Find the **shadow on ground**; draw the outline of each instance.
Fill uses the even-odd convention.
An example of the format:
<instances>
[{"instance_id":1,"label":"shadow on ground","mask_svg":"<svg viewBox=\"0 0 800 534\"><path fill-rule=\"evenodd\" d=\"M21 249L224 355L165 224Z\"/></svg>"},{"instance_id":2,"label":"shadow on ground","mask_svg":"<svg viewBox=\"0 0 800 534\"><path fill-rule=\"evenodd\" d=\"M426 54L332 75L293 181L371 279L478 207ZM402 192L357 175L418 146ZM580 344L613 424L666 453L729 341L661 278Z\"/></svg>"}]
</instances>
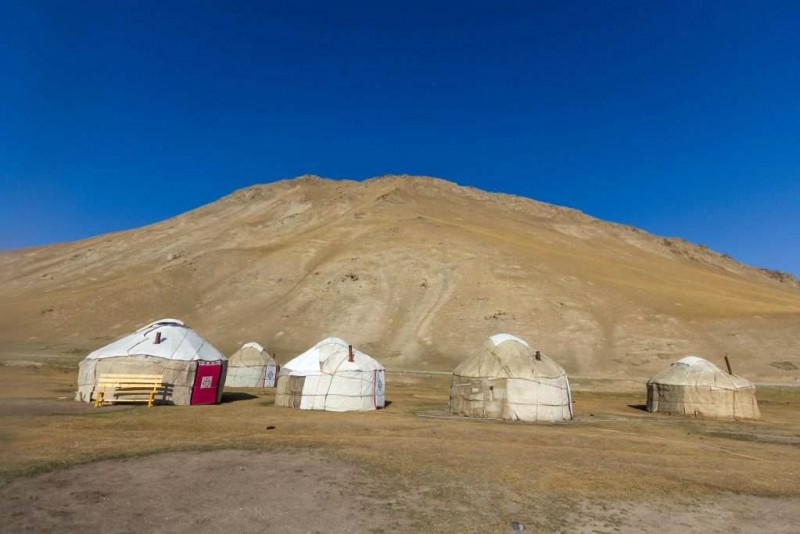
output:
<instances>
[{"instance_id":1,"label":"shadow on ground","mask_svg":"<svg viewBox=\"0 0 800 534\"><path fill-rule=\"evenodd\" d=\"M239 401L248 400L258 398L258 396L249 393L239 392L224 392L221 401L222 404L230 403Z\"/></svg>"}]
</instances>

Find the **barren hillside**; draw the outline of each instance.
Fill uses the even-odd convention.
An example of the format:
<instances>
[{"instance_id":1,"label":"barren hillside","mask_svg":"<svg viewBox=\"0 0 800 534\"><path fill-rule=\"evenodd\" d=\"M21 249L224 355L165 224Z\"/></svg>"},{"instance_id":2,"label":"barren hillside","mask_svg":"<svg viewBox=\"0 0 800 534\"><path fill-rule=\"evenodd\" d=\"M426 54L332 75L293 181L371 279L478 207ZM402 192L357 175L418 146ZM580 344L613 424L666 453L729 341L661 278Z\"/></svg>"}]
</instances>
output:
<instances>
[{"instance_id":1,"label":"barren hillside","mask_svg":"<svg viewBox=\"0 0 800 534\"><path fill-rule=\"evenodd\" d=\"M800 382L800 286L791 276L748 267L707 248L592 218L577 211L508 195L492 194L432 178L388 176L360 182L304 177L240 190L209 205L148 227L62 244L0 253L0 352L28 351L32 348L71 347L76 357L153 319L170 316L183 319L229 355L242 341L258 340L282 362L329 334L347 338L392 368L449 369L488 335L502 330L523 336L560 362L574 375L644 378L683 354L700 354L718 362L727 353L739 373L760 381Z\"/></svg>"}]
</instances>

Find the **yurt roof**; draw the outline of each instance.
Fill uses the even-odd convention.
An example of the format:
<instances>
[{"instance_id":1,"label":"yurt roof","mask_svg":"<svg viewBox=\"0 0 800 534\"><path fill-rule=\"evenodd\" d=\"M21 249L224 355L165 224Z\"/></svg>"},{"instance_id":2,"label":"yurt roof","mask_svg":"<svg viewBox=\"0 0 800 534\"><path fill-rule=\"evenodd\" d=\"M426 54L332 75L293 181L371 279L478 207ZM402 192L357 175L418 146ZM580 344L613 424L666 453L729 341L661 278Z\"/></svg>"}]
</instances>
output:
<instances>
[{"instance_id":1,"label":"yurt roof","mask_svg":"<svg viewBox=\"0 0 800 534\"><path fill-rule=\"evenodd\" d=\"M746 379L737 375L727 373L711 362L701 357L691 355L680 359L661 372L650 379L648 383L656 383L666 385L701 386L721 387L731 389L749 388L754 387L752 383Z\"/></svg>"},{"instance_id":2,"label":"yurt roof","mask_svg":"<svg viewBox=\"0 0 800 534\"><path fill-rule=\"evenodd\" d=\"M530 346L527 342L520 338L516 336L509 334L504 333L501 333L490 336L489 338L492 344L497 347L501 344L506 341L513 341L521 344L526 347L530 348Z\"/></svg>"},{"instance_id":3,"label":"yurt roof","mask_svg":"<svg viewBox=\"0 0 800 534\"><path fill-rule=\"evenodd\" d=\"M174 360L190 361L195 360L214 361L227 359L216 348L181 321L174 319L166 318L151 323L124 337L89 354L85 359L101 359L125 356L144 355ZM160 335L160 343L155 343L158 332Z\"/></svg>"},{"instance_id":4,"label":"yurt roof","mask_svg":"<svg viewBox=\"0 0 800 534\"><path fill-rule=\"evenodd\" d=\"M509 334L501 333L492 336L469 357L453 370L454 375L468 377L511 378L554 378L566 375L566 371L556 362L540 352L538 361L536 357L537 350L521 338Z\"/></svg>"},{"instance_id":5,"label":"yurt roof","mask_svg":"<svg viewBox=\"0 0 800 534\"><path fill-rule=\"evenodd\" d=\"M229 365L233 367L251 367L266 366L274 362L273 359L259 343L255 342L247 342L229 358Z\"/></svg>"},{"instance_id":6,"label":"yurt roof","mask_svg":"<svg viewBox=\"0 0 800 534\"><path fill-rule=\"evenodd\" d=\"M704 369L712 371L721 371L721 369L711 362L699 356L689 355L678 360L674 365L686 366L690 366L699 369Z\"/></svg>"},{"instance_id":7,"label":"yurt roof","mask_svg":"<svg viewBox=\"0 0 800 534\"><path fill-rule=\"evenodd\" d=\"M339 338L329 337L321 341L303 353L286 363L281 369L280 374L299 375L322 374L322 373L331 374L344 371L366 371L383 370L384 368L379 362L370 356L354 348L353 362L348 361L349 351L347 342Z\"/></svg>"}]
</instances>

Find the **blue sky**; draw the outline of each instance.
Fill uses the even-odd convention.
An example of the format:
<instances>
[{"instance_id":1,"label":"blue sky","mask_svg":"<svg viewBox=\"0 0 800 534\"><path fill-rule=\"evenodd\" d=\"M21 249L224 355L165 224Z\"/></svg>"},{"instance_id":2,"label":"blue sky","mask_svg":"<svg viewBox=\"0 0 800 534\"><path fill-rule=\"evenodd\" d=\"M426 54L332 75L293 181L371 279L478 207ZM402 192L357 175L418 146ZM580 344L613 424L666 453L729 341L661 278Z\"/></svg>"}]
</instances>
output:
<instances>
[{"instance_id":1,"label":"blue sky","mask_svg":"<svg viewBox=\"0 0 800 534\"><path fill-rule=\"evenodd\" d=\"M330 2L0 1L0 250L74 239L155 222L212 201L240 187L308 173L357 179L390 173L427 174L494 191L513 193L583 210L591 215L704 244L751 264L800 273L800 5L796 2L570 2Z\"/></svg>"}]
</instances>

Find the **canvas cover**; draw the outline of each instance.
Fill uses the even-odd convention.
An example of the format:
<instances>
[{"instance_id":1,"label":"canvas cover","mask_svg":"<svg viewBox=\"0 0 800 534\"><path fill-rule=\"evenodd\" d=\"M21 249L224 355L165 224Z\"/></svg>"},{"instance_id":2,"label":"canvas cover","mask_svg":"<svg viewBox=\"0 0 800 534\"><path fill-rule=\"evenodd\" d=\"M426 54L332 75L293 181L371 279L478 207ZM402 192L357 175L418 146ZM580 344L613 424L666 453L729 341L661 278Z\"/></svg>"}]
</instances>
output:
<instances>
[{"instance_id":1,"label":"canvas cover","mask_svg":"<svg viewBox=\"0 0 800 534\"><path fill-rule=\"evenodd\" d=\"M450 409L452 413L473 417L479 417L526 421L556 421L573 419L571 393L567 373L560 365L518 337L508 334L498 334L491 337L476 351L454 370L452 379Z\"/></svg>"},{"instance_id":2,"label":"canvas cover","mask_svg":"<svg viewBox=\"0 0 800 534\"><path fill-rule=\"evenodd\" d=\"M228 370L225 385L233 387L275 387L278 369L278 365L260 344L252 341L244 345L231 356L228 361Z\"/></svg>"},{"instance_id":3,"label":"canvas cover","mask_svg":"<svg viewBox=\"0 0 800 534\"><path fill-rule=\"evenodd\" d=\"M282 367L278 374L275 406L332 411L364 411L385 407L384 387L385 383L384 367L377 361L363 352L353 349L353 361L349 362L349 348L348 343L338 338L326 338Z\"/></svg>"},{"instance_id":4,"label":"canvas cover","mask_svg":"<svg viewBox=\"0 0 800 534\"><path fill-rule=\"evenodd\" d=\"M220 384L224 383L227 366L227 360L217 349L179 320L163 319L149 324L126 336L89 354L79 365L78 388L76 400L91 403L97 378L102 374L162 374L166 387L165 392L156 398L157 402L180 405L190 403L198 361L221 361L223 366ZM221 401L223 388L219 386L217 402Z\"/></svg>"},{"instance_id":5,"label":"canvas cover","mask_svg":"<svg viewBox=\"0 0 800 534\"><path fill-rule=\"evenodd\" d=\"M647 384L647 411L655 412L727 419L760 419L760 412L757 403L755 386L744 378L724 371L712 363L698 356L688 356L679 360L663 371L649 380Z\"/></svg>"}]
</instances>

